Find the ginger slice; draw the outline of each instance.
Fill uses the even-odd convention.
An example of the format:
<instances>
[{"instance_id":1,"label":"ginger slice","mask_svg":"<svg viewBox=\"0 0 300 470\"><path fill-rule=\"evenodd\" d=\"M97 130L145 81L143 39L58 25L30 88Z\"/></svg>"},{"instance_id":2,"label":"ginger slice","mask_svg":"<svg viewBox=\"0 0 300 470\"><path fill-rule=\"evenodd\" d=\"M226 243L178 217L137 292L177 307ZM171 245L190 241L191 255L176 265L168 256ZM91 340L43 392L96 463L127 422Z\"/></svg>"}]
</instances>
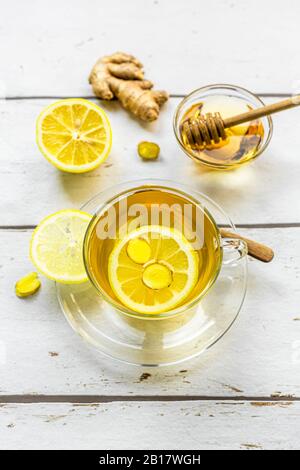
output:
<instances>
[{"instance_id":1,"label":"ginger slice","mask_svg":"<svg viewBox=\"0 0 300 470\"><path fill-rule=\"evenodd\" d=\"M151 250L150 246L147 242L147 241L141 238L135 238L130 240L127 246L127 254L130 259L134 262L138 264L144 264L150 260L151 256Z\"/></svg>"},{"instance_id":2,"label":"ginger slice","mask_svg":"<svg viewBox=\"0 0 300 470\"><path fill-rule=\"evenodd\" d=\"M15 287L15 292L18 297L26 297L32 295L38 291L41 285L41 283L36 272L31 272L16 282Z\"/></svg>"},{"instance_id":3,"label":"ginger slice","mask_svg":"<svg viewBox=\"0 0 300 470\"><path fill-rule=\"evenodd\" d=\"M160 149L159 145L153 142L152 142L143 141L138 144L138 153L141 158L148 160L153 160L157 159L159 155Z\"/></svg>"}]
</instances>

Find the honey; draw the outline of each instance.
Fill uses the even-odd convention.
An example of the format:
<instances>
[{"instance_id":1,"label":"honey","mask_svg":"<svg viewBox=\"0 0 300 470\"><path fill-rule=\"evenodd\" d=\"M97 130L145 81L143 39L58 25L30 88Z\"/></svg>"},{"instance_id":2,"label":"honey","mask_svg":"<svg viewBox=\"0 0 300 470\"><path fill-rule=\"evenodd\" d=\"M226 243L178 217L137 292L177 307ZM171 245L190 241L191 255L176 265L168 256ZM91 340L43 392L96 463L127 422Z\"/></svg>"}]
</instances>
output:
<instances>
[{"instance_id":1,"label":"honey","mask_svg":"<svg viewBox=\"0 0 300 470\"><path fill-rule=\"evenodd\" d=\"M226 139L219 142L204 146L191 147L188 142L185 134L182 129L184 123L199 116L209 113L219 112L223 119L247 112L253 108L248 102L240 98L233 96L212 95L206 97L201 101L194 103L186 110L181 119L179 128L181 141L184 148L189 155L203 163L214 166L216 168L220 165L220 169L229 168L233 168L249 161L256 157L263 142L265 130L261 120L257 120L226 129Z\"/></svg>"}]
</instances>

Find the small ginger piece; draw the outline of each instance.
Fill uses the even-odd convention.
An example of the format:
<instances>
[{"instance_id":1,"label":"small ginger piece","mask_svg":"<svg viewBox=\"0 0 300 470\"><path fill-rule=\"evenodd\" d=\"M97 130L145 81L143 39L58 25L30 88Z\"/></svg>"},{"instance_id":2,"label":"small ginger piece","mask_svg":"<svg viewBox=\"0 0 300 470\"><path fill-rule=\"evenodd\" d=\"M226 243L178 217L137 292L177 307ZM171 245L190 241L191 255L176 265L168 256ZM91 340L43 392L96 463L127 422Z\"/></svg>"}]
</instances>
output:
<instances>
[{"instance_id":1,"label":"small ginger piece","mask_svg":"<svg viewBox=\"0 0 300 470\"><path fill-rule=\"evenodd\" d=\"M91 72L89 78L90 83L96 96L104 100L110 100L117 98L125 109L129 111L139 118L144 121L153 121L157 119L159 115L160 108L164 102L168 100L168 94L164 91L152 90L153 84L149 81L144 79L143 65L133 56L122 52L118 52L109 56L105 56L98 60Z\"/></svg>"},{"instance_id":2,"label":"small ginger piece","mask_svg":"<svg viewBox=\"0 0 300 470\"><path fill-rule=\"evenodd\" d=\"M149 244L145 239L141 238L134 238L129 241L127 247L127 254L131 261L132 261L137 264L141 264L143 265L148 262L151 258L151 248Z\"/></svg>"},{"instance_id":3,"label":"small ginger piece","mask_svg":"<svg viewBox=\"0 0 300 470\"><path fill-rule=\"evenodd\" d=\"M31 272L16 282L15 287L15 292L18 297L26 297L32 295L38 291L41 285L41 283L36 272Z\"/></svg>"},{"instance_id":4,"label":"small ginger piece","mask_svg":"<svg viewBox=\"0 0 300 470\"><path fill-rule=\"evenodd\" d=\"M160 149L159 145L153 142L151 142L143 141L138 144L138 153L141 158L148 160L153 160L157 159L159 155Z\"/></svg>"}]
</instances>

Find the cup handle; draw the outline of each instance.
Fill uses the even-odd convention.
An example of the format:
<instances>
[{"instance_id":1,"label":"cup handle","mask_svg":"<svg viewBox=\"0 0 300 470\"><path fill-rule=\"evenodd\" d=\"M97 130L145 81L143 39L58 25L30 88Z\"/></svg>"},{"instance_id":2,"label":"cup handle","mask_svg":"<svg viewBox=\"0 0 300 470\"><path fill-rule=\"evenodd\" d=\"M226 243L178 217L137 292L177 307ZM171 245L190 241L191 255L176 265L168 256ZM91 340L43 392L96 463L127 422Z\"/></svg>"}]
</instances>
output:
<instances>
[{"instance_id":1,"label":"cup handle","mask_svg":"<svg viewBox=\"0 0 300 470\"><path fill-rule=\"evenodd\" d=\"M247 256L248 251L246 242L240 239L226 238L222 238L223 256L223 265L227 266L234 264L238 262L242 259Z\"/></svg>"},{"instance_id":2,"label":"cup handle","mask_svg":"<svg viewBox=\"0 0 300 470\"><path fill-rule=\"evenodd\" d=\"M274 256L274 251L268 246L254 240L247 238L236 233L231 232L224 228L220 228L220 233L222 238L234 239L243 240L247 245L248 255L254 258L263 262L268 263L273 260Z\"/></svg>"}]
</instances>

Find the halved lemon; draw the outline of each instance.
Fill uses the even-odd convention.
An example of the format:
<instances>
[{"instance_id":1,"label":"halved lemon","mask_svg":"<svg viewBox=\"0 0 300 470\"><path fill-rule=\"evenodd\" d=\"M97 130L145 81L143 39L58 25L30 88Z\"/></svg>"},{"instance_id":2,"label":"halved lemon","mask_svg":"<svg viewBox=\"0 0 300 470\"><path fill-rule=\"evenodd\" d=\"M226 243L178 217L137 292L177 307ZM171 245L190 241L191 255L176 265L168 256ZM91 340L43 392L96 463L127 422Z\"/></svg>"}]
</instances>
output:
<instances>
[{"instance_id":1,"label":"halved lemon","mask_svg":"<svg viewBox=\"0 0 300 470\"><path fill-rule=\"evenodd\" d=\"M37 120L37 142L40 149L44 156L57 168L63 171L74 173L81 173L93 170L99 166L107 157L110 151L112 142L112 136L110 124L106 113L99 107L87 100L83 99L65 99L56 102L48 106L42 111Z\"/></svg>"},{"instance_id":2,"label":"halved lemon","mask_svg":"<svg viewBox=\"0 0 300 470\"><path fill-rule=\"evenodd\" d=\"M108 274L111 287L119 301L127 307L139 313L155 314L170 310L174 308L185 301L192 291L197 283L199 271L199 258L196 252L186 238L178 231L172 228L154 225L141 227L129 233L116 244L109 257L108 266Z\"/></svg>"},{"instance_id":3,"label":"halved lemon","mask_svg":"<svg viewBox=\"0 0 300 470\"><path fill-rule=\"evenodd\" d=\"M42 220L33 233L30 245L30 256L32 261L40 272L49 278L58 282L70 284L85 282L87 278L83 260L83 241L87 227L92 217L91 215L81 211L72 209L58 211Z\"/></svg>"}]
</instances>

